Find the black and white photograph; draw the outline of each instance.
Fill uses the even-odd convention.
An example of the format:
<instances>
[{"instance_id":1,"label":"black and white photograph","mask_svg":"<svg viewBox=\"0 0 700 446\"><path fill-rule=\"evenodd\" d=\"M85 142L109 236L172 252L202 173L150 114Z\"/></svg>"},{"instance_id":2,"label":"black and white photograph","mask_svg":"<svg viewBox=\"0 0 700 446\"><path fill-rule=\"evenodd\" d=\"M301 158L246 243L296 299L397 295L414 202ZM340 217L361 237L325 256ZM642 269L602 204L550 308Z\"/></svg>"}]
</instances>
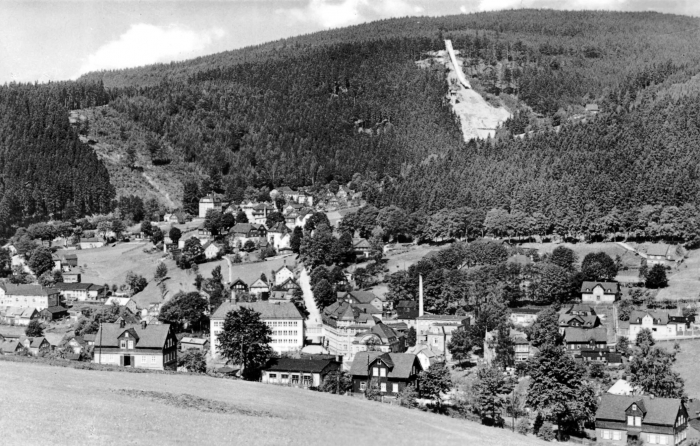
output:
<instances>
[{"instance_id":1,"label":"black and white photograph","mask_svg":"<svg viewBox=\"0 0 700 446\"><path fill-rule=\"evenodd\" d=\"M435 446L531 446L551 444L586 446L700 446L700 0L0 0L0 444L10 446L176 445Z\"/></svg>"}]
</instances>

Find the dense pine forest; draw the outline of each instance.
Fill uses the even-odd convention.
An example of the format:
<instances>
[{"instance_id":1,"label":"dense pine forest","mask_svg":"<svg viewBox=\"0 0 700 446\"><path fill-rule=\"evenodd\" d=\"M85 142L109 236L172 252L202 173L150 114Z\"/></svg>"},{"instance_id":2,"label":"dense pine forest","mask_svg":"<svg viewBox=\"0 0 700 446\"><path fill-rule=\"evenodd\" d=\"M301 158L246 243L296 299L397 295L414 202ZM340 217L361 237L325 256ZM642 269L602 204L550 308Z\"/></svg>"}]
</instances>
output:
<instances>
[{"instance_id":1,"label":"dense pine forest","mask_svg":"<svg viewBox=\"0 0 700 446\"><path fill-rule=\"evenodd\" d=\"M395 205L417 216L460 207L478 215L513 215L507 224L485 222L513 233L578 232L631 229L666 220L676 209L696 216L700 190L695 149L698 140L697 79L700 62L695 50L699 32L697 20L687 17L648 13L581 12L519 10L443 17L394 19L307 35L177 63L88 74L76 82L34 86L7 86L1 91L0 104L4 110L2 154L29 146L40 148L0 159L3 174L1 186L3 230L28 220L103 212L116 205L106 170L68 124L67 110L107 105L111 127L121 127L122 138L109 136L119 154L110 161L124 159L119 178L137 167L134 160L154 166L191 166L197 177L208 176L207 187L237 198L247 188L322 185L332 181L364 183L366 196L378 208ZM421 68L415 63L444 48L444 39L451 39L464 60L465 72L490 103L508 107L515 114L497 133L495 140L462 142L460 127L448 104L444 67ZM31 169L11 167L26 157L48 158L41 149L69 159L57 160L35 180ZM597 103L601 111L596 118L579 119L586 103ZM145 140L135 146L129 132L145 135ZM79 166L92 173L76 177L69 174ZM50 132L35 119L54 123ZM34 105L19 107L17 95ZM641 213L653 216L635 225ZM512 136L527 133L523 140Z\"/></svg>"},{"instance_id":2,"label":"dense pine forest","mask_svg":"<svg viewBox=\"0 0 700 446\"><path fill-rule=\"evenodd\" d=\"M74 83L68 82L45 85L19 85L15 84L0 86L0 235L6 235L15 227L38 221L52 219L70 219L88 214L109 212L115 192L109 180L108 172L90 147L79 140L78 130L69 125L69 109L94 106L106 103L108 99L101 83Z\"/></svg>"}]
</instances>

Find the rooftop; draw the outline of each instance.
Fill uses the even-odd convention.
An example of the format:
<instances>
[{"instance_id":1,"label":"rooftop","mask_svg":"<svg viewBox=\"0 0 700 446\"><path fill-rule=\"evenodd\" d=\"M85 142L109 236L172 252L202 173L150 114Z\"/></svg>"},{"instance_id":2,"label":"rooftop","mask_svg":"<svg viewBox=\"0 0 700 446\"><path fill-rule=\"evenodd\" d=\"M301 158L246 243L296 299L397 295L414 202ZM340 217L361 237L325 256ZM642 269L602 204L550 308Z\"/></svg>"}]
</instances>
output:
<instances>
[{"instance_id":1,"label":"rooftop","mask_svg":"<svg viewBox=\"0 0 700 446\"><path fill-rule=\"evenodd\" d=\"M294 304L286 302L278 302L274 303L264 302L241 303L223 302L210 318L212 319L224 319L230 311L235 311L242 307L249 308L261 314L261 319L295 319L302 320L303 318Z\"/></svg>"}]
</instances>

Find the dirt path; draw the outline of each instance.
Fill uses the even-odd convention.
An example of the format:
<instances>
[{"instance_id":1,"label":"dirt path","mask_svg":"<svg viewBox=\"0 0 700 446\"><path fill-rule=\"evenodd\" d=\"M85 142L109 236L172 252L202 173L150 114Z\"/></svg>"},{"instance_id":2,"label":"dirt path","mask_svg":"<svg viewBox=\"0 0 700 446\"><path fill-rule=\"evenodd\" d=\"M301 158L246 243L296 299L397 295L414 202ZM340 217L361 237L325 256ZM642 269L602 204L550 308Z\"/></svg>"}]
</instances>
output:
<instances>
[{"instance_id":1,"label":"dirt path","mask_svg":"<svg viewBox=\"0 0 700 446\"><path fill-rule=\"evenodd\" d=\"M166 200L167 204L171 208L175 208L177 207L171 198L168 192L163 190L158 183L156 183L145 171L141 174L151 186Z\"/></svg>"}]
</instances>

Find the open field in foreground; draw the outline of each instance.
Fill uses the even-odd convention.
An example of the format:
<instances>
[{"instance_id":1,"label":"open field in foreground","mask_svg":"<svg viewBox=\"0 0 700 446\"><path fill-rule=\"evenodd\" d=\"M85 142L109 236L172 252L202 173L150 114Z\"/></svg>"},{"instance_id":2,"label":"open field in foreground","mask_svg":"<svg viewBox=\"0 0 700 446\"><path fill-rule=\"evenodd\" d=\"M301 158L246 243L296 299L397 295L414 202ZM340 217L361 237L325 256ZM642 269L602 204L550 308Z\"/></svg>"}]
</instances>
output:
<instances>
[{"instance_id":1,"label":"open field in foreground","mask_svg":"<svg viewBox=\"0 0 700 446\"><path fill-rule=\"evenodd\" d=\"M351 398L297 389L204 377L89 371L39 365L4 362L0 368L0 381L13 384L4 387L0 405L0 429L3 433L3 444L68 444L72 445L115 444L133 444L184 445L208 443L212 438L216 444L361 445L377 443L378 438L391 437L392 443L401 445L450 444L477 444L481 446L535 445L543 443L536 439L462 420Z\"/></svg>"}]
</instances>

